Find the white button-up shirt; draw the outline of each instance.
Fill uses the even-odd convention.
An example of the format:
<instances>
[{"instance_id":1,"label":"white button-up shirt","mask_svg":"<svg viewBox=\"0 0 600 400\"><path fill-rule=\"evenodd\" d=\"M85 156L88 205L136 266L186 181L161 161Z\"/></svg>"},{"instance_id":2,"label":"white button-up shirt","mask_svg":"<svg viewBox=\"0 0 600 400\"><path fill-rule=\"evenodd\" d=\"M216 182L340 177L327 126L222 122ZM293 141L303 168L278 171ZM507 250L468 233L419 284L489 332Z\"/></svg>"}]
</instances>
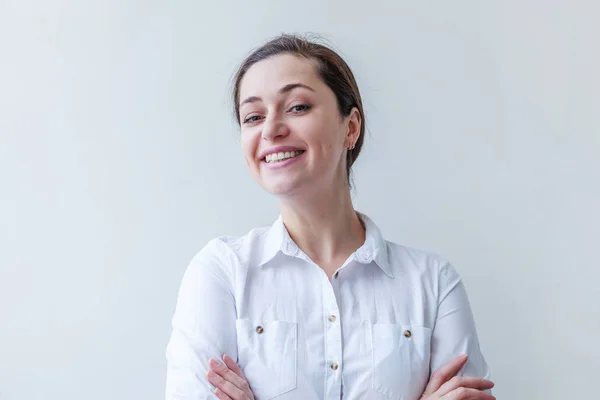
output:
<instances>
[{"instance_id":1,"label":"white button-up shirt","mask_svg":"<svg viewBox=\"0 0 600 400\"><path fill-rule=\"evenodd\" d=\"M336 272L332 281L291 239L280 217L271 227L254 229L242 237L220 237L212 240L192 259L183 277L173 321L173 330L166 352L168 364L166 400L195 400L216 398L205 376L210 358L220 359L224 353L237 360L258 400L362 399L403 400L419 399L432 372L459 354L468 353L469 359L459 375L489 378L489 369L480 350L474 321L465 289L453 266L437 255L385 241L375 223L365 215L358 213L366 229L366 242L351 255Z\"/></svg>"}]
</instances>

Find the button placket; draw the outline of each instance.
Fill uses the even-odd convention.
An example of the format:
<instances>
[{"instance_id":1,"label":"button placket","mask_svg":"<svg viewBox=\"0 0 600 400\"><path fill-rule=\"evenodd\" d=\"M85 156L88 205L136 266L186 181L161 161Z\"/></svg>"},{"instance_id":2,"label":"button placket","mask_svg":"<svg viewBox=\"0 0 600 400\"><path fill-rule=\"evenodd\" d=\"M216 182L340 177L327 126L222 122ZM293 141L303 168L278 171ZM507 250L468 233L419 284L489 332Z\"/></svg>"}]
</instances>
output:
<instances>
[{"instance_id":1,"label":"button placket","mask_svg":"<svg viewBox=\"0 0 600 400\"><path fill-rule=\"evenodd\" d=\"M323 276L323 283L322 287L323 293L323 319L325 334L325 369L326 382L324 399L334 399L339 400L341 392L342 376L341 372L342 364L342 336L340 315L337 297L338 293L337 289L337 282L330 282L325 273Z\"/></svg>"}]
</instances>

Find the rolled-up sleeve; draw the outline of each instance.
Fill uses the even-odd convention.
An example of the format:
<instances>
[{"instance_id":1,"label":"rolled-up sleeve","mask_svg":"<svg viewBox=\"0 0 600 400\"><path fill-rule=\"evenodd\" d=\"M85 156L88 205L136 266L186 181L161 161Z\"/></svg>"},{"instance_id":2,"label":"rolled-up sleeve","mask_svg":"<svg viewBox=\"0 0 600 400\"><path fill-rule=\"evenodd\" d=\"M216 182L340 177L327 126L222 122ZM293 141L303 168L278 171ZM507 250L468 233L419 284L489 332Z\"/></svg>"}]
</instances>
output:
<instances>
[{"instance_id":1,"label":"rolled-up sleeve","mask_svg":"<svg viewBox=\"0 0 600 400\"><path fill-rule=\"evenodd\" d=\"M236 313L233 292L233 272L226 246L216 238L205 246L190 262L184 274L178 294L176 307L172 322L172 332L166 349L167 367L166 390L166 400L186 400L217 399L212 390L212 386L207 380L205 375L208 370L208 362L210 358L220 359L224 353L237 360L236 331L235 327Z\"/></svg>"},{"instance_id":2,"label":"rolled-up sleeve","mask_svg":"<svg viewBox=\"0 0 600 400\"><path fill-rule=\"evenodd\" d=\"M431 372L435 371L453 358L461 354L467 354L469 359L458 375L463 376L481 377L486 379L490 379L490 370L481 352L474 319L464 284L453 266L448 261L440 264L438 279L438 305L436 322L434 327L431 345Z\"/></svg>"}]
</instances>

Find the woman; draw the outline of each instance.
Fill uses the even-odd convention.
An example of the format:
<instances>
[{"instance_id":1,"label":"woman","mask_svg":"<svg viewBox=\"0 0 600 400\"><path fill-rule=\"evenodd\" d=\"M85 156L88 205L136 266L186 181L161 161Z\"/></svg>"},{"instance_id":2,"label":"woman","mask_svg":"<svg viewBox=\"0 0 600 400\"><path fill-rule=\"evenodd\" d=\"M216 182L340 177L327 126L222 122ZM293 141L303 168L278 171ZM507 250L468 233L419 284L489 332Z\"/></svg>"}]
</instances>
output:
<instances>
[{"instance_id":1,"label":"woman","mask_svg":"<svg viewBox=\"0 0 600 400\"><path fill-rule=\"evenodd\" d=\"M219 237L209 242L193 259L184 275L173 320L173 331L168 347L167 399L195 400L207 398L234 399L419 399L491 399L488 367L481 353L465 289L452 265L438 256L385 241L373 220L353 209L349 182L350 168L359 155L364 139L364 114L360 94L351 70L337 54L328 48L294 36L282 35L253 52L242 64L236 76L233 97L245 161L256 182L280 200L280 216L271 227L254 229L243 237Z\"/></svg>"}]
</instances>

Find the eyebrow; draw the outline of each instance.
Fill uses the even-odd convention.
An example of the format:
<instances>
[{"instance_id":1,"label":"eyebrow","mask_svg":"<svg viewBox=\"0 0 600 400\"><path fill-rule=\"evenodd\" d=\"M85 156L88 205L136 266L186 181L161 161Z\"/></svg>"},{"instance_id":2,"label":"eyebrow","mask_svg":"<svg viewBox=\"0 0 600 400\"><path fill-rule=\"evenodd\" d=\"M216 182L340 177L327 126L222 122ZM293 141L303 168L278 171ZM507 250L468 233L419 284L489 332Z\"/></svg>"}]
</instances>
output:
<instances>
[{"instance_id":1,"label":"eyebrow","mask_svg":"<svg viewBox=\"0 0 600 400\"><path fill-rule=\"evenodd\" d=\"M301 83L292 83L286 85L279 89L278 93L283 94L291 91L297 88L304 88L309 90L313 92L315 92L315 90L309 86L306 85ZM255 96L250 96L240 103L239 106L240 107L245 104L263 100L259 97Z\"/></svg>"}]
</instances>

